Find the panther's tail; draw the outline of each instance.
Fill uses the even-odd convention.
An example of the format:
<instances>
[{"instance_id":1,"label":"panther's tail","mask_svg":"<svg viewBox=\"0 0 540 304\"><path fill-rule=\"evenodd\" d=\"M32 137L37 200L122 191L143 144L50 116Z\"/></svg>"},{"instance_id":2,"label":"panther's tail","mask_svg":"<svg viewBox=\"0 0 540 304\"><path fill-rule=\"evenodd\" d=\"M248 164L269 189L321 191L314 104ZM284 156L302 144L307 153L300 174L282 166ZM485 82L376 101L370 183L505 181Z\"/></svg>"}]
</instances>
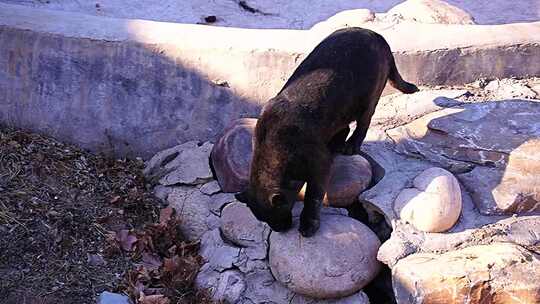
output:
<instances>
[{"instance_id":1,"label":"panther's tail","mask_svg":"<svg viewBox=\"0 0 540 304\"><path fill-rule=\"evenodd\" d=\"M390 69L389 76L390 83L393 87L406 94L411 94L415 92L420 91L419 90L416 85L410 83L403 80L400 74L397 69L393 56L392 57Z\"/></svg>"}]
</instances>

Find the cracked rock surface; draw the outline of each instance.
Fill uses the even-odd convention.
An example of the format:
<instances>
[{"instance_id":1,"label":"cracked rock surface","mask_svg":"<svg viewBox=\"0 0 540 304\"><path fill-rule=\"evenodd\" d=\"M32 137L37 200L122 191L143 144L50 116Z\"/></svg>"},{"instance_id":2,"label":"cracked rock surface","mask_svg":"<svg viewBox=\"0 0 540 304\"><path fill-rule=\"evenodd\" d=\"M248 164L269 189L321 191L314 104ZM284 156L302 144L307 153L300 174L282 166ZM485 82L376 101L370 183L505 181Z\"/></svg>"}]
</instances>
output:
<instances>
[{"instance_id":1,"label":"cracked rock surface","mask_svg":"<svg viewBox=\"0 0 540 304\"><path fill-rule=\"evenodd\" d=\"M147 174L159 184L153 191L176 209L183 220L181 230L191 238L201 240L201 253L206 262L197 278L197 286L209 288L215 299L235 303L369 303L366 294L361 290L374 270L368 266L374 257L391 268L397 303L485 303L478 300L484 298L493 303L511 303L510 296L518 303L539 303L538 278L527 274L537 273L540 249L540 217L538 213L540 130L536 117L540 117L540 102L533 100L498 100L497 94L510 91L520 95L533 96L525 90L510 90L507 86L522 83L518 81L503 80L484 89L488 83L480 83L470 90L423 90L417 94L386 96L382 98L362 148L364 158L369 162L372 173L370 188L359 193L357 203L365 207L369 225L385 221L394 228L390 236L375 229L385 242L380 246L372 231L347 215L347 210L338 208L323 208L321 230L313 239L301 238L295 228L285 233L272 233L267 225L256 220L246 206L235 200L233 193L224 193L217 181L212 180L209 166L207 144L178 147L161 154L148 163ZM451 196L461 201L461 212L455 224L444 233L420 231L401 217L398 195L405 189L426 189L414 180L424 171L439 166L449 171L448 179L457 178L460 187L438 187L437 199ZM180 168L181 164L170 165L186 148L192 156L188 159L200 159L197 175L185 171L183 182L171 184L163 177ZM298 220L303 204L297 203L293 210L294 223ZM341 243L357 238L356 242L346 246ZM362 269L352 270L367 262Z\"/></svg>"},{"instance_id":2,"label":"cracked rock surface","mask_svg":"<svg viewBox=\"0 0 540 304\"><path fill-rule=\"evenodd\" d=\"M160 152L147 163L146 174L157 183L154 189L155 194L175 209L180 220L180 229L190 241L200 240L200 254L205 262L196 278L196 287L208 289L215 300L231 303L287 303L308 304L326 303L330 304L369 303L367 296L360 290L361 286L345 293L336 293L332 299L320 300L315 298L316 294L300 295L275 279L270 268L268 259L270 228L266 224L258 221L246 205L237 201L232 193L224 193L217 181L210 178L209 150L213 145L206 143L202 145L192 142ZM323 216L337 216L356 222L348 218L346 209L324 208L322 212ZM373 270L363 270L357 274L369 282ZM302 203L297 203L293 211L296 221L302 209ZM376 249L379 243L370 250L371 258L375 263ZM172 177L182 177L181 182L171 183ZM360 261L355 269L361 269L365 261ZM186 161L192 161L189 166L182 164ZM182 172L193 168L197 168L190 172ZM350 255L352 250L341 255ZM288 253L285 247L283 253Z\"/></svg>"},{"instance_id":3,"label":"cracked rock surface","mask_svg":"<svg viewBox=\"0 0 540 304\"><path fill-rule=\"evenodd\" d=\"M207 142L201 145L195 141L190 141L158 153L147 162L144 172L145 176L151 180L159 180L160 185L169 186L177 184L194 185L204 183L212 179L212 173L208 164L209 155L213 146L211 143Z\"/></svg>"}]
</instances>

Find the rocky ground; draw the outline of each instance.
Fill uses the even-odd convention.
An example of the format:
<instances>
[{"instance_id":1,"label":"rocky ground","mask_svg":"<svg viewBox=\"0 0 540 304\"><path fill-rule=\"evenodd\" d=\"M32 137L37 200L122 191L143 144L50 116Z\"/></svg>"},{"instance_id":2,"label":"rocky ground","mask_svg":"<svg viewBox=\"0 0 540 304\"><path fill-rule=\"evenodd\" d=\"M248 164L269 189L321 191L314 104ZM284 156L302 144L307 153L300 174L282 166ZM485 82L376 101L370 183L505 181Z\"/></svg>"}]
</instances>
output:
<instances>
[{"instance_id":1,"label":"rocky ground","mask_svg":"<svg viewBox=\"0 0 540 304\"><path fill-rule=\"evenodd\" d=\"M160 214L160 203L147 188L142 173L143 162L139 160L115 160L95 155L45 137L2 127L0 131L0 253L0 303L96 303L98 296L104 291L128 294L139 303L202 303L209 302L203 293L197 293L193 287L193 281L200 266L197 243L187 242L177 230L171 214ZM104 293L103 300L117 298L118 303L127 303L127 297L116 294ZM160 219L162 223L152 224Z\"/></svg>"},{"instance_id":2,"label":"rocky ground","mask_svg":"<svg viewBox=\"0 0 540 304\"><path fill-rule=\"evenodd\" d=\"M413 95L389 95L381 99L361 156L341 157L333 168L331 194L327 200L320 232L313 238L303 239L294 228L286 233L274 233L264 224L256 220L246 206L235 199L233 193L245 187L250 155L250 141L254 120L229 129L217 144L189 142L159 153L143 166L141 160L115 160L99 157L41 136L3 128L0 133L0 230L0 277L1 303L127 303L129 296L135 303L203 303L213 301L240 303L424 303L444 299L445 303L482 303L488 298L493 303L510 303L516 299L526 303L537 303L540 286L535 278L540 261L540 218L538 140L540 133L538 122L540 79L481 80L467 86L426 88ZM296 222L302 205L298 203L294 210Z\"/></svg>"},{"instance_id":3,"label":"rocky ground","mask_svg":"<svg viewBox=\"0 0 540 304\"><path fill-rule=\"evenodd\" d=\"M540 210L537 142L540 135L537 120L540 105L538 99L539 79L481 80L467 86L426 88L413 95L389 95L381 99L363 148L362 159L367 160L370 174L354 174L338 166L333 169L331 187L339 200L328 199L323 214L321 231L311 239L302 238L295 228L286 233L274 233L264 224L256 220L245 205L235 200L233 193L245 188L251 152L250 141L255 120L243 119L234 123L216 144L190 142L161 152L148 162L145 173L156 183L155 193L177 210L182 221L181 230L192 240L201 239L201 255L205 262L196 280L197 286L208 288L214 299L242 303L421 303L444 299L445 303L482 303L483 299L491 299L491 303L509 303L511 298L531 303L537 303L540 286L537 281L525 279L540 261ZM296 223L302 204L297 204L294 210ZM341 163L346 165L356 163L351 157Z\"/></svg>"}]
</instances>

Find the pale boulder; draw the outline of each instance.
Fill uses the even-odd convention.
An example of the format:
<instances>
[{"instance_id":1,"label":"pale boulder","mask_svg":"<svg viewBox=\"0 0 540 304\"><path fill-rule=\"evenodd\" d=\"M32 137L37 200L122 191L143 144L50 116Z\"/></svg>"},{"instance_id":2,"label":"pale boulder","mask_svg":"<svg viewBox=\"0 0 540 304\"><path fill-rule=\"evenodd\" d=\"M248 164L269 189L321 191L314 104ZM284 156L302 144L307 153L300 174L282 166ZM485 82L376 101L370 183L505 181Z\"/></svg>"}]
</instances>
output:
<instances>
[{"instance_id":1,"label":"pale boulder","mask_svg":"<svg viewBox=\"0 0 540 304\"><path fill-rule=\"evenodd\" d=\"M352 10L347 10L339 12L326 20L318 23L313 26L310 30L319 31L332 31L343 28L350 27L357 27L367 22L373 21L375 17L374 13L367 9L354 9Z\"/></svg>"},{"instance_id":2,"label":"pale boulder","mask_svg":"<svg viewBox=\"0 0 540 304\"><path fill-rule=\"evenodd\" d=\"M491 303L497 304L514 303L540 303L540 255L536 252L511 243L494 243L487 245L480 245L441 254L429 253L420 253L411 255L399 261L392 270L392 277L395 296L398 304L433 303L447 303L451 304L466 303L472 304Z\"/></svg>"},{"instance_id":3,"label":"pale boulder","mask_svg":"<svg viewBox=\"0 0 540 304\"><path fill-rule=\"evenodd\" d=\"M408 0L395 6L386 13L391 16L396 16L396 15L405 20L424 23L451 24L475 24L473 17L463 10L444 1L438 0Z\"/></svg>"},{"instance_id":4,"label":"pale boulder","mask_svg":"<svg viewBox=\"0 0 540 304\"><path fill-rule=\"evenodd\" d=\"M410 223L417 229L428 232L443 232L448 230L458 221L462 207L461 190L457 180L451 173L443 169L434 167L426 170L419 174L413 181L414 188L407 188L401 191L394 203L394 211L401 219Z\"/></svg>"},{"instance_id":5,"label":"pale boulder","mask_svg":"<svg viewBox=\"0 0 540 304\"><path fill-rule=\"evenodd\" d=\"M354 294L368 284L379 273L380 265L376 258L380 242L376 235L365 225L349 217L337 215L322 215L320 229L312 238L302 238L297 229L299 220L294 221L295 227L284 233L271 232L270 239L269 261L271 270L277 280L294 292L313 298L322 299L340 298Z\"/></svg>"}]
</instances>

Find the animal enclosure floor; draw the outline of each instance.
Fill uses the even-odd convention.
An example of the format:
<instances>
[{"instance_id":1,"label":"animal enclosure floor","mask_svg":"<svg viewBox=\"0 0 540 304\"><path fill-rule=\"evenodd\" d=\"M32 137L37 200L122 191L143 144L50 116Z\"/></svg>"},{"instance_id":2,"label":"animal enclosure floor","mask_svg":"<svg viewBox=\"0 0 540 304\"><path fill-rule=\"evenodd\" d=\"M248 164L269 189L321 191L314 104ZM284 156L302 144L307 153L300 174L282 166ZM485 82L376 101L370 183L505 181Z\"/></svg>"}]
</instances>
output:
<instances>
[{"instance_id":1,"label":"animal enclosure floor","mask_svg":"<svg viewBox=\"0 0 540 304\"><path fill-rule=\"evenodd\" d=\"M165 294L167 286L159 286L162 259L160 252L151 252L141 246L141 251L129 252L136 242L142 243L142 238L157 245L154 235L167 236L169 226L154 224L160 216L159 202L146 187L142 174L143 162L135 160L116 160L98 156L42 136L0 127L0 304L47 303L96 303L97 295L103 291L123 291L132 295L136 284L139 292L144 291L149 283L141 281L138 271L152 272L144 268L144 256L151 256L154 267L152 278L156 293ZM171 244L183 248L185 256L175 256L175 267L182 261L190 265L182 270L189 274L175 279L183 289L182 303L199 303L192 288L192 281L199 268L197 245L184 243L181 236L173 233L173 240L166 240L169 252ZM169 303L165 302L151 302L137 301L137 303ZM121 237L124 231L126 238ZM141 267L141 252L143 263Z\"/></svg>"},{"instance_id":2,"label":"animal enclosure floor","mask_svg":"<svg viewBox=\"0 0 540 304\"><path fill-rule=\"evenodd\" d=\"M383 13L405 0L336 0L332 1L322 0L223 0L210 1L206 0L165 0L156 2L152 0L109 0L105 1L91 0L0 0L2 2L46 9L76 12L93 15L122 18L151 20L182 23L200 23L205 22L205 17L215 16L216 20L212 25L248 28L264 28L307 29L341 11L352 9L366 8L378 13ZM540 20L540 0L521 0L517 1L503 0L445 0L451 4L457 6L471 14L478 24L499 24L536 21Z\"/></svg>"}]
</instances>

